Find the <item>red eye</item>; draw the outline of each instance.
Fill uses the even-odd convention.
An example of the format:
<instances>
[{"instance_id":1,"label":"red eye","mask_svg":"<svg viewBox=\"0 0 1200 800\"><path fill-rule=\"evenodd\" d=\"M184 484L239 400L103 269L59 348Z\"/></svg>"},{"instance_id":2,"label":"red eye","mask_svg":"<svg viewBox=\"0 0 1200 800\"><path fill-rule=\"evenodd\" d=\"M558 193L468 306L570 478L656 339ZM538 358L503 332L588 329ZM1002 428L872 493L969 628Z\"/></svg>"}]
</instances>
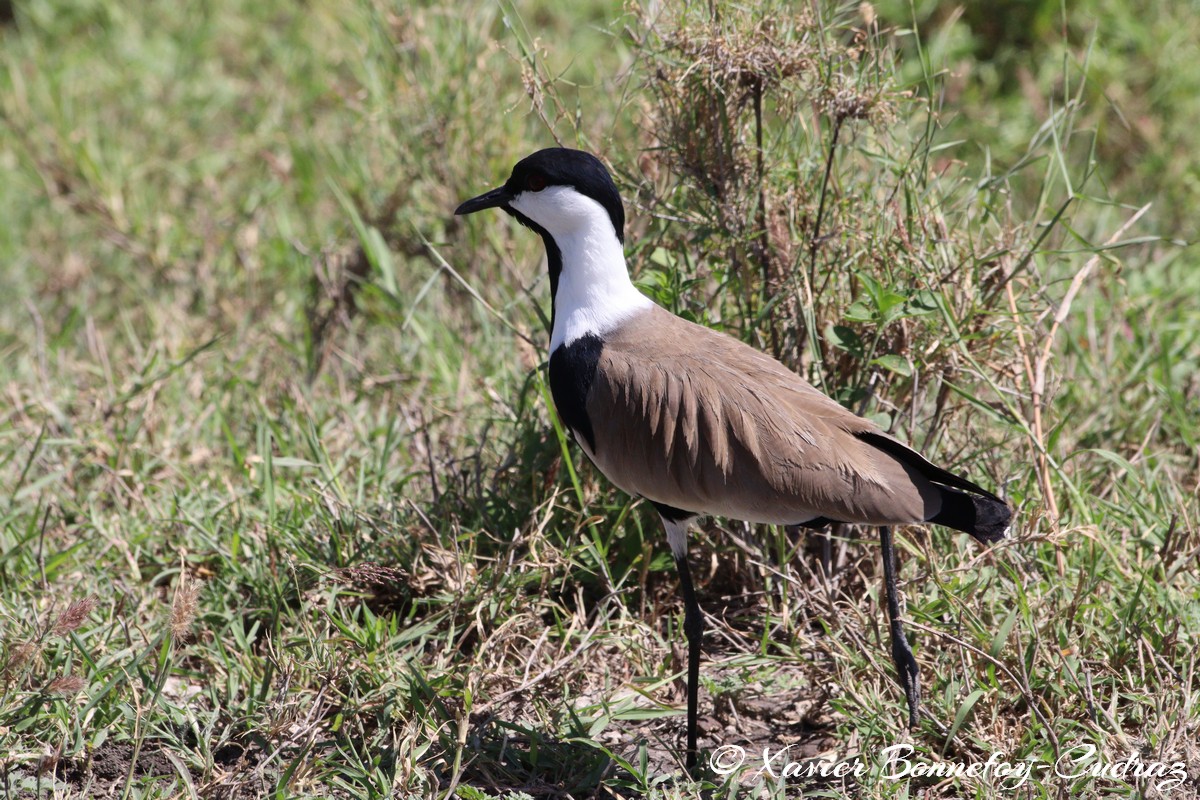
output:
<instances>
[{"instance_id":1,"label":"red eye","mask_svg":"<svg viewBox=\"0 0 1200 800\"><path fill-rule=\"evenodd\" d=\"M532 173L527 180L527 189L533 192L540 192L546 188L546 178L540 173Z\"/></svg>"}]
</instances>

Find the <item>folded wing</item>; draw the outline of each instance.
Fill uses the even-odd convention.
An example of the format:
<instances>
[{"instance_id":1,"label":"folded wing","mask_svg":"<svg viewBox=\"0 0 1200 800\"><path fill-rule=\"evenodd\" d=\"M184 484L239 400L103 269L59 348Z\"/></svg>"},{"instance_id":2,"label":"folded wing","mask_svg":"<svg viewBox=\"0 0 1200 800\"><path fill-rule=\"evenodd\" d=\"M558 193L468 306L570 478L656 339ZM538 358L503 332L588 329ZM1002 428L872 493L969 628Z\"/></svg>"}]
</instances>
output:
<instances>
[{"instance_id":1,"label":"folded wing","mask_svg":"<svg viewBox=\"0 0 1200 800\"><path fill-rule=\"evenodd\" d=\"M626 491L683 510L770 523L798 523L821 517L842 522L894 524L940 519L948 486L995 498L972 483L936 467L868 421L849 412L775 360L726 335L686 321L656 307L629 322L605 340L586 406L594 432L593 461L612 481Z\"/></svg>"}]
</instances>

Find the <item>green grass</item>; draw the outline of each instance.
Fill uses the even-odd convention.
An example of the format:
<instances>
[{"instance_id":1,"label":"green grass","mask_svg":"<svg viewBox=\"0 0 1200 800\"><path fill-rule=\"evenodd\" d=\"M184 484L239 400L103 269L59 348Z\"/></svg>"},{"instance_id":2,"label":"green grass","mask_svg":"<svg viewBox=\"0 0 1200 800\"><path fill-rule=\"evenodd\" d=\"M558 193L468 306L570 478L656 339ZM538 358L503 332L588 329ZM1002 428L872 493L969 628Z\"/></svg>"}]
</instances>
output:
<instances>
[{"instance_id":1,"label":"green grass","mask_svg":"<svg viewBox=\"0 0 1200 800\"><path fill-rule=\"evenodd\" d=\"M692 559L709 625L701 703L704 742L864 761L858 796L1015 796L993 782L881 778L880 752L902 742L931 762L1054 761L1074 746L1095 745L1107 758L1184 763L1189 783L1168 792L1136 779L1034 777L1019 796L1187 796L1198 791L1200 470L1200 269L1182 240L1194 236L1196 71L1163 40L1200 41L1183 9L1140 14L1116 0L1032 11L1031 42L995 31L941 3L881 4L876 28L854 6L805 15L727 7L713 27L703 6L653 20L616 2L441 5L394 3L60 4L18 3L0 33L0 596L0 797L695 797L679 763L683 724L681 601L656 517L610 486L562 434L545 383L547 290L537 239L502 215L453 218L455 203L501 182L517 157L556 141L602 152L618 176L631 215L630 265L643 288L673 310L752 341L946 464L1006 493L1020 513L1017 538L987 552L941 528L900 535L905 611L932 717L910 733L890 661L872 532L839 530L831 542L715 519L697 530ZM811 796L820 787L763 776L752 757L732 775L705 774L712 797ZM1146 202L1151 209L1105 246Z\"/></svg>"}]
</instances>

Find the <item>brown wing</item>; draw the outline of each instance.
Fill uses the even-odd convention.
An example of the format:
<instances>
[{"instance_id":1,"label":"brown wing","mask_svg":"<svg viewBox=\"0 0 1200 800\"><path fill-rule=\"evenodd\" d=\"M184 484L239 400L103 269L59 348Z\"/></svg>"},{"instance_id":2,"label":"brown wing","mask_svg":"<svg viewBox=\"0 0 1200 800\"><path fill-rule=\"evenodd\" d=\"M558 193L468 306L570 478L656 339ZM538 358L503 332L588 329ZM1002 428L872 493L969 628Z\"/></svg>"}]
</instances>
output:
<instances>
[{"instance_id":1,"label":"brown wing","mask_svg":"<svg viewBox=\"0 0 1200 800\"><path fill-rule=\"evenodd\" d=\"M860 436L881 437L903 449L867 420L850 413L770 357L724 334L690 323L655 306L606 338L586 405L594 433L595 452L588 452L599 468L623 490L681 509L761 522L796 523L817 517L876 524L924 521L939 511L941 493L911 466Z\"/></svg>"}]
</instances>

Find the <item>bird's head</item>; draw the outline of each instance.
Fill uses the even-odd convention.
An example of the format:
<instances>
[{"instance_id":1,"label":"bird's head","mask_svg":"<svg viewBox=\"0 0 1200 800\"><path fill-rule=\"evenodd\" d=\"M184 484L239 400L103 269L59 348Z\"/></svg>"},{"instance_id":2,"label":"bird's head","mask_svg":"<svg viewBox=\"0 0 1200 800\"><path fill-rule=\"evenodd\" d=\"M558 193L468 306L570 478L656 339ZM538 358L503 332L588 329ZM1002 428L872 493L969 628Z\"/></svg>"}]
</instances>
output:
<instances>
[{"instance_id":1,"label":"bird's head","mask_svg":"<svg viewBox=\"0 0 1200 800\"><path fill-rule=\"evenodd\" d=\"M623 242L624 226L624 211L618 191L609 173L600 160L588 152L564 148L547 148L534 153L518 162L504 185L462 203L455 211L455 215L465 215L489 208L501 208L535 231L559 240L592 228L610 225L618 240Z\"/></svg>"}]
</instances>

